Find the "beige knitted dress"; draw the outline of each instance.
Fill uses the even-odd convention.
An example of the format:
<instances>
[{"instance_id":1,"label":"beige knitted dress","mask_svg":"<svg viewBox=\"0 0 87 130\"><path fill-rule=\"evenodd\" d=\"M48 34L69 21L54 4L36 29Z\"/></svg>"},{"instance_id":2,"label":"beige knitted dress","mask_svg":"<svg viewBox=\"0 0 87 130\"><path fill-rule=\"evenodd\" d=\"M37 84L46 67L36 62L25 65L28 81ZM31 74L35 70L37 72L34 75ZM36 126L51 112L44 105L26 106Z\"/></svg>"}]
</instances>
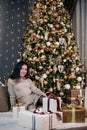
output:
<instances>
[{"instance_id":1,"label":"beige knitted dress","mask_svg":"<svg viewBox=\"0 0 87 130\"><path fill-rule=\"evenodd\" d=\"M8 81L8 91L10 96L10 100L11 106L12 107L16 105L16 100L17 98L18 102L21 102L26 104L26 106L30 104L31 104L35 105L38 100L40 96L46 96L45 93L44 93L34 85L34 83L28 78L29 79L25 79L20 82L16 82L16 81L9 78Z\"/></svg>"}]
</instances>

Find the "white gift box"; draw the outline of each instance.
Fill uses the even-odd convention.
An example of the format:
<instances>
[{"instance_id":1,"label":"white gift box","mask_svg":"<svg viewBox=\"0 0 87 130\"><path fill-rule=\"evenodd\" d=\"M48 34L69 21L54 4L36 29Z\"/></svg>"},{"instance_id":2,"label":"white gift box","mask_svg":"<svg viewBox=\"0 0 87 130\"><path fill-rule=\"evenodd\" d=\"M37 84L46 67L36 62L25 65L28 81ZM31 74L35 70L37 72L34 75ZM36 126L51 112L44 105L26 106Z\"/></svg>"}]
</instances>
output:
<instances>
[{"instance_id":1,"label":"white gift box","mask_svg":"<svg viewBox=\"0 0 87 130\"><path fill-rule=\"evenodd\" d=\"M49 130L54 129L58 127L58 119L56 114L38 114L28 111L20 111L19 114L18 122L20 126L21 125L23 127L29 128L29 130Z\"/></svg>"},{"instance_id":2,"label":"white gift box","mask_svg":"<svg viewBox=\"0 0 87 130\"><path fill-rule=\"evenodd\" d=\"M13 117L13 118L17 119L19 114L19 111L25 111L25 106L14 106L13 109L12 113Z\"/></svg>"},{"instance_id":3,"label":"white gift box","mask_svg":"<svg viewBox=\"0 0 87 130\"><path fill-rule=\"evenodd\" d=\"M49 99L49 103L48 103L48 97L45 97L43 98L43 109L46 113L47 111L51 111L51 112L57 112L58 110L57 110L57 106L58 104L57 103L58 103L56 99L53 99L51 98ZM61 109L61 97L57 97L59 101L59 107ZM48 106L48 104L50 105ZM49 108L48 108L49 107ZM49 110L48 110L49 109Z\"/></svg>"}]
</instances>

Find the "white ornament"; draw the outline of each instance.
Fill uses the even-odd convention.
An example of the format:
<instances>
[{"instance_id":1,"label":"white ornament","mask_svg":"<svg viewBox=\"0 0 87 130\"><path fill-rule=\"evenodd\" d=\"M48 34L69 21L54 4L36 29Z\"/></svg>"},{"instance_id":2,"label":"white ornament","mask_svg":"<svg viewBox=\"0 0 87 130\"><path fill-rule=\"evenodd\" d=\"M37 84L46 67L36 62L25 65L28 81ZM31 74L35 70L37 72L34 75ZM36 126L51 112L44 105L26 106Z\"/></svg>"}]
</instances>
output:
<instances>
[{"instance_id":1,"label":"white ornament","mask_svg":"<svg viewBox=\"0 0 87 130\"><path fill-rule=\"evenodd\" d=\"M62 65L58 65L58 68L59 72L63 72L64 66Z\"/></svg>"},{"instance_id":2,"label":"white ornament","mask_svg":"<svg viewBox=\"0 0 87 130\"><path fill-rule=\"evenodd\" d=\"M46 79L47 78L47 74L44 73L42 76L43 79Z\"/></svg>"},{"instance_id":3,"label":"white ornament","mask_svg":"<svg viewBox=\"0 0 87 130\"><path fill-rule=\"evenodd\" d=\"M56 73L57 72L57 68L55 64L53 67L54 72Z\"/></svg>"},{"instance_id":4,"label":"white ornament","mask_svg":"<svg viewBox=\"0 0 87 130\"><path fill-rule=\"evenodd\" d=\"M34 57L33 60L36 60L37 58L38 57Z\"/></svg>"},{"instance_id":5,"label":"white ornament","mask_svg":"<svg viewBox=\"0 0 87 130\"><path fill-rule=\"evenodd\" d=\"M57 89L60 90L60 82L57 82Z\"/></svg>"},{"instance_id":6,"label":"white ornament","mask_svg":"<svg viewBox=\"0 0 87 130\"><path fill-rule=\"evenodd\" d=\"M75 76L75 72L72 72L71 75L74 76Z\"/></svg>"},{"instance_id":7,"label":"white ornament","mask_svg":"<svg viewBox=\"0 0 87 130\"><path fill-rule=\"evenodd\" d=\"M48 40L48 33L45 33L45 40Z\"/></svg>"},{"instance_id":8,"label":"white ornament","mask_svg":"<svg viewBox=\"0 0 87 130\"><path fill-rule=\"evenodd\" d=\"M57 42L59 41L55 42L55 44L59 46L59 42Z\"/></svg>"},{"instance_id":9,"label":"white ornament","mask_svg":"<svg viewBox=\"0 0 87 130\"><path fill-rule=\"evenodd\" d=\"M43 55L40 57L45 59L46 57L47 56Z\"/></svg>"},{"instance_id":10,"label":"white ornament","mask_svg":"<svg viewBox=\"0 0 87 130\"><path fill-rule=\"evenodd\" d=\"M37 80L39 80L40 77L36 75L35 78Z\"/></svg>"},{"instance_id":11,"label":"white ornament","mask_svg":"<svg viewBox=\"0 0 87 130\"><path fill-rule=\"evenodd\" d=\"M65 88L68 89L70 89L70 84L65 84Z\"/></svg>"},{"instance_id":12,"label":"white ornament","mask_svg":"<svg viewBox=\"0 0 87 130\"><path fill-rule=\"evenodd\" d=\"M52 44L50 42L46 42L46 45L49 46Z\"/></svg>"},{"instance_id":13,"label":"white ornament","mask_svg":"<svg viewBox=\"0 0 87 130\"><path fill-rule=\"evenodd\" d=\"M66 59L64 59L63 62L66 62Z\"/></svg>"},{"instance_id":14,"label":"white ornament","mask_svg":"<svg viewBox=\"0 0 87 130\"><path fill-rule=\"evenodd\" d=\"M80 69L78 66L76 69L76 71L77 73Z\"/></svg>"},{"instance_id":15,"label":"white ornament","mask_svg":"<svg viewBox=\"0 0 87 130\"><path fill-rule=\"evenodd\" d=\"M82 77L77 77L77 79L79 82L82 81Z\"/></svg>"},{"instance_id":16,"label":"white ornament","mask_svg":"<svg viewBox=\"0 0 87 130\"><path fill-rule=\"evenodd\" d=\"M49 24L47 25L51 28L53 28L53 24Z\"/></svg>"}]
</instances>

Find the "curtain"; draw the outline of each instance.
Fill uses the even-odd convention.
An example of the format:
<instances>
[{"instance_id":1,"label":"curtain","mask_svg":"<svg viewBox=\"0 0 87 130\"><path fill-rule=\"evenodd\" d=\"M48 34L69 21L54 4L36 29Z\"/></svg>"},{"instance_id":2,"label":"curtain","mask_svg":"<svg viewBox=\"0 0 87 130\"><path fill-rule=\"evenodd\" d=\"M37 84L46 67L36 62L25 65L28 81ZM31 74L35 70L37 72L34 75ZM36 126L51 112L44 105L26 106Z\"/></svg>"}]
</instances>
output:
<instances>
[{"instance_id":1,"label":"curtain","mask_svg":"<svg viewBox=\"0 0 87 130\"><path fill-rule=\"evenodd\" d=\"M87 0L78 0L74 11L73 13L72 22L72 26L75 34L77 45L78 43L79 49L79 50L81 58L83 64L83 68L86 73L87 73L87 12L86 14L87 10ZM86 77L86 87L87 85L87 75Z\"/></svg>"}]
</instances>

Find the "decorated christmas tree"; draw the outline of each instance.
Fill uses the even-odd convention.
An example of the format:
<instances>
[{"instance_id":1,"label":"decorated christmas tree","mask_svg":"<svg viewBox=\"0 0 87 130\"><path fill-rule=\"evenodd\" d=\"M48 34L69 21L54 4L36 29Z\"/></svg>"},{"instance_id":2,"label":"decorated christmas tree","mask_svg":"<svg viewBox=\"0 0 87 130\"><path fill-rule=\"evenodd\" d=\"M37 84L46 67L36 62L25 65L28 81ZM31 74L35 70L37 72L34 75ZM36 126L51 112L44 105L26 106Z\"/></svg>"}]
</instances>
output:
<instances>
[{"instance_id":1,"label":"decorated christmas tree","mask_svg":"<svg viewBox=\"0 0 87 130\"><path fill-rule=\"evenodd\" d=\"M51 92L64 98L66 94L66 91L73 88L75 89L79 89L83 88L84 84L84 76L82 71L82 67L81 60L79 54L79 50L75 41L75 37L72 28L71 20L68 11L64 8L63 1L64 0L35 0L33 6L31 10L31 15L30 13L28 24L26 28L25 33L23 37L23 41L22 46L23 44L23 49L20 54L20 59L27 61L30 65L30 70L29 68L30 73L30 77L42 91L47 92Z\"/></svg>"}]
</instances>

